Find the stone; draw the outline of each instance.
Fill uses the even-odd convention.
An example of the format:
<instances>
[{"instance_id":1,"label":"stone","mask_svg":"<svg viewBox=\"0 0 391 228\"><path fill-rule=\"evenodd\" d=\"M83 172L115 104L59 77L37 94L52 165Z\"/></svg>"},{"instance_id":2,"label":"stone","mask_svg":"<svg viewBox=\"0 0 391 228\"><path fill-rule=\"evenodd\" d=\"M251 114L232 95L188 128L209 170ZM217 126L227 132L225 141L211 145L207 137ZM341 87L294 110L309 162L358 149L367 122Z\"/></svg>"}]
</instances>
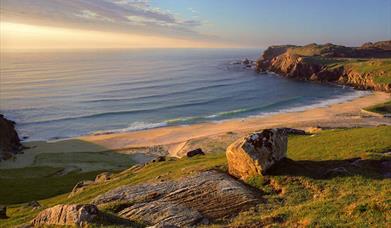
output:
<instances>
[{"instance_id":1,"label":"stone","mask_svg":"<svg viewBox=\"0 0 391 228\"><path fill-rule=\"evenodd\" d=\"M130 202L134 203L123 209L117 214L123 218L134 221L141 221L147 225L158 227L166 227L164 225L183 227L195 226L224 217L237 215L241 211L245 211L254 206L260 201L260 197L259 193L249 188L244 184L228 175L217 171L212 170L198 173L176 180L167 180L163 182L146 183L135 185L122 186L112 190L99 196L93 200L93 204L98 205L102 205L115 202Z\"/></svg>"},{"instance_id":2,"label":"stone","mask_svg":"<svg viewBox=\"0 0 391 228\"><path fill-rule=\"evenodd\" d=\"M266 129L261 132L257 132L236 141L227 148L226 153L228 165L228 170L231 175L244 180L256 175L262 175L273 165L281 159L286 157L287 147L287 131L283 128L275 128L273 129Z\"/></svg>"},{"instance_id":3,"label":"stone","mask_svg":"<svg viewBox=\"0 0 391 228\"><path fill-rule=\"evenodd\" d=\"M298 129L292 128L283 128L287 134L298 135L306 135L306 131Z\"/></svg>"},{"instance_id":4,"label":"stone","mask_svg":"<svg viewBox=\"0 0 391 228\"><path fill-rule=\"evenodd\" d=\"M108 172L104 172L99 174L98 174L95 179L95 183L101 183L107 181L111 179L112 173Z\"/></svg>"},{"instance_id":5,"label":"stone","mask_svg":"<svg viewBox=\"0 0 391 228\"><path fill-rule=\"evenodd\" d=\"M34 200L35 201L31 201L28 203L27 204L28 207L32 207L33 209L37 209L41 207L40 203L39 202Z\"/></svg>"},{"instance_id":6,"label":"stone","mask_svg":"<svg viewBox=\"0 0 391 228\"><path fill-rule=\"evenodd\" d=\"M81 181L76 184L72 190L68 197L71 197L78 193L82 191L88 186L95 183L94 181L86 180L82 181Z\"/></svg>"},{"instance_id":7,"label":"stone","mask_svg":"<svg viewBox=\"0 0 391 228\"><path fill-rule=\"evenodd\" d=\"M159 156L157 159L158 162L166 161L166 157L164 156Z\"/></svg>"},{"instance_id":8,"label":"stone","mask_svg":"<svg viewBox=\"0 0 391 228\"><path fill-rule=\"evenodd\" d=\"M166 157L164 156L158 156L158 157L152 160L151 159L151 163L160 162L166 161Z\"/></svg>"},{"instance_id":9,"label":"stone","mask_svg":"<svg viewBox=\"0 0 391 228\"><path fill-rule=\"evenodd\" d=\"M199 149L192 150L187 152L186 155L188 157L192 157L198 155L205 155L205 154L202 150L201 148L197 148Z\"/></svg>"},{"instance_id":10,"label":"stone","mask_svg":"<svg viewBox=\"0 0 391 228\"><path fill-rule=\"evenodd\" d=\"M95 205L87 204L77 205L79 204L74 204L70 205L57 205L53 207L44 210L39 213L31 222L32 225L38 227L48 225L62 225L81 226L89 224L93 224L98 218L100 216L100 212Z\"/></svg>"},{"instance_id":11,"label":"stone","mask_svg":"<svg viewBox=\"0 0 391 228\"><path fill-rule=\"evenodd\" d=\"M8 218L6 214L6 208L7 210L6 206L2 205L0 205L0 219L7 219Z\"/></svg>"},{"instance_id":12,"label":"stone","mask_svg":"<svg viewBox=\"0 0 391 228\"><path fill-rule=\"evenodd\" d=\"M242 59L242 64L245 65L246 65L250 64L250 60L246 58L243 60Z\"/></svg>"}]
</instances>

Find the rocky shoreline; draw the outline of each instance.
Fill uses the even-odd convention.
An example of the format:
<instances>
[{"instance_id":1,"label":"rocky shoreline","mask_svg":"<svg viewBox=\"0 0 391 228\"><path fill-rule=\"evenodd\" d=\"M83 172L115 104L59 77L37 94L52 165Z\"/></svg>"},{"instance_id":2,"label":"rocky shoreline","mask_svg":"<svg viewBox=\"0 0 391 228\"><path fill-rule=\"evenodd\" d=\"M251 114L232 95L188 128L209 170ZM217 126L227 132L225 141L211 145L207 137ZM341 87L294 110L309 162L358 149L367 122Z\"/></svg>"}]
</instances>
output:
<instances>
[{"instance_id":1,"label":"rocky shoreline","mask_svg":"<svg viewBox=\"0 0 391 228\"><path fill-rule=\"evenodd\" d=\"M15 128L15 122L7 119L1 113L0 115L0 161L3 160L7 160L13 157L15 154L20 153L23 148L22 143L21 145L20 139L17 132Z\"/></svg>"},{"instance_id":2,"label":"rocky shoreline","mask_svg":"<svg viewBox=\"0 0 391 228\"><path fill-rule=\"evenodd\" d=\"M391 85L390 80L391 76L391 72L390 68L391 64L391 41L382 41L375 43L369 43L365 44L360 47L348 47L331 44L317 45L319 44L311 44L304 46L285 45L277 46L272 46L266 49L261 58L257 60L256 67L256 72L264 72L268 71L276 73L288 78L326 83L335 83L337 84L351 86L357 89L374 90L378 91L391 92Z\"/></svg>"}]
</instances>

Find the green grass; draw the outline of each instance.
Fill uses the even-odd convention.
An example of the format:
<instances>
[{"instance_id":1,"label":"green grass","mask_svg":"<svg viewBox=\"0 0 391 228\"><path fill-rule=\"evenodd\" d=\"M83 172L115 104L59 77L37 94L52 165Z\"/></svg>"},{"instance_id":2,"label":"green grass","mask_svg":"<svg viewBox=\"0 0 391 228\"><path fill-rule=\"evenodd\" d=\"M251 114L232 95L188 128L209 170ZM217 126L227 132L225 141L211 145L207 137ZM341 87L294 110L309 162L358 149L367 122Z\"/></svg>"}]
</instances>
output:
<instances>
[{"instance_id":1,"label":"green grass","mask_svg":"<svg viewBox=\"0 0 391 228\"><path fill-rule=\"evenodd\" d=\"M310 44L305 46L297 47L293 47L288 49L288 52L292 54L296 54L302 56L316 56L325 55L332 52L340 52L347 51L351 48L348 48L341 46L329 44L322 45L316 44Z\"/></svg>"},{"instance_id":2,"label":"green grass","mask_svg":"<svg viewBox=\"0 0 391 228\"><path fill-rule=\"evenodd\" d=\"M0 185L0 204L11 204L27 202L35 200L40 200L65 193L70 192L76 183L82 180L94 179L96 175L103 171L97 171L81 173L73 172L63 176L55 175L55 169L47 167L35 167L33 168L29 168L6 170L1 170ZM45 171L49 171L46 174Z\"/></svg>"},{"instance_id":3,"label":"green grass","mask_svg":"<svg viewBox=\"0 0 391 228\"><path fill-rule=\"evenodd\" d=\"M340 160L354 157L367 156L373 153L382 153L391 150L391 127L379 127L375 128L357 128L348 130L342 129L330 130L324 131L320 134L316 134L311 136L291 136L288 148L288 156L294 160Z\"/></svg>"},{"instance_id":4,"label":"green grass","mask_svg":"<svg viewBox=\"0 0 391 228\"><path fill-rule=\"evenodd\" d=\"M307 56L309 57L304 57L304 61L307 63L313 64L326 65L332 65L332 66L343 63L349 60L345 59L339 58L328 58L317 56Z\"/></svg>"},{"instance_id":5,"label":"green grass","mask_svg":"<svg viewBox=\"0 0 391 228\"><path fill-rule=\"evenodd\" d=\"M77 182L88 179L94 179L97 174L108 170L112 171L125 169L134 164L129 155L110 152L72 152L68 153L43 153L36 156L32 167L13 169L6 169L0 170L0 204L11 204L43 199L65 193L71 191ZM60 174L64 167L71 167L71 172L65 175ZM79 167L84 167L84 171L80 172ZM72 171L72 167L77 169Z\"/></svg>"},{"instance_id":6,"label":"green grass","mask_svg":"<svg viewBox=\"0 0 391 228\"><path fill-rule=\"evenodd\" d=\"M102 169L103 166L106 169L123 169L132 165L136 163L131 159L131 155L112 152L105 151L107 152L74 152L52 153L43 153L39 154L35 157L33 165L36 166L44 166L65 167L69 165L77 166L86 167L87 170Z\"/></svg>"},{"instance_id":7,"label":"green grass","mask_svg":"<svg viewBox=\"0 0 391 228\"><path fill-rule=\"evenodd\" d=\"M349 58L330 58L319 56L314 56L308 55L310 56L304 57L304 61L307 63L323 65L327 70L333 70L339 68L344 68L347 70L351 70L361 74L365 74L373 76L373 81L378 84L391 84L391 59L387 58L383 59L371 59Z\"/></svg>"},{"instance_id":8,"label":"green grass","mask_svg":"<svg viewBox=\"0 0 391 228\"><path fill-rule=\"evenodd\" d=\"M381 84L391 84L391 59L369 59L371 60L360 62L354 62L346 64L346 68L347 67L353 70L362 74L368 74L370 73L375 75L374 80L376 83Z\"/></svg>"},{"instance_id":9,"label":"green grass","mask_svg":"<svg viewBox=\"0 0 391 228\"><path fill-rule=\"evenodd\" d=\"M379 155L375 159L389 159L381 153L391 149L391 127L383 126L382 127L332 130L322 131L314 136L289 136L288 155L303 172L298 175L295 170L274 174L270 174L264 177L255 177L247 182L261 190L265 201L252 210L241 213L231 220L226 220L224 224L214 224L213 227L232 225L245 227L252 224L290 227L304 225L312 227L337 227L342 225L352 227L386 227L388 223L387 218L390 218L391 186L391 180L383 178L375 167L353 170L350 175L337 176L328 178L311 178L312 170L306 170L305 163L298 163L306 159L314 167L323 167L324 163L328 165L340 164L337 162L356 157L370 158L375 154ZM214 169L227 170L225 153L218 147L218 152L197 157L153 163L135 171L131 169L115 175L115 179L98 185L93 185L69 199L66 194L39 201L45 208L62 203L87 203L100 194L122 185L143 183L153 181L159 176L164 179L172 179L189 176L196 171ZM6 220L0 220L0 226L10 227L27 222L33 218L39 211L24 207L20 205L11 205L8 209L10 218ZM206 152L211 148L216 149L209 140L197 140ZM218 145L223 145L225 140L232 136L216 138ZM118 204L110 206L116 208Z\"/></svg>"},{"instance_id":10,"label":"green grass","mask_svg":"<svg viewBox=\"0 0 391 228\"><path fill-rule=\"evenodd\" d=\"M391 114L391 100L388 101L384 103L368 107L369 108L365 108L365 110L372 112L378 113L381 114Z\"/></svg>"}]
</instances>

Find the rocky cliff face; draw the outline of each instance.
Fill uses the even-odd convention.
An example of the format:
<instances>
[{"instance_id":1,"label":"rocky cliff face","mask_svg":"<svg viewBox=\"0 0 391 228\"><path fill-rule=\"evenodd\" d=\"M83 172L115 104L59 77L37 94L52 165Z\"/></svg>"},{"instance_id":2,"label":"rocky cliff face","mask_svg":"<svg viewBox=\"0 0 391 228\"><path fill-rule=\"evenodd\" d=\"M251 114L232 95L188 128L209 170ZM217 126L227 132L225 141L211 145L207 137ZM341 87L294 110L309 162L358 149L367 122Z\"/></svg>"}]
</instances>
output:
<instances>
[{"instance_id":1,"label":"rocky cliff face","mask_svg":"<svg viewBox=\"0 0 391 228\"><path fill-rule=\"evenodd\" d=\"M0 113L0 161L2 160L6 160L10 158L15 154L22 149L22 145L21 145L19 137L16 131L14 126L14 122L7 119L2 115Z\"/></svg>"},{"instance_id":2,"label":"rocky cliff face","mask_svg":"<svg viewBox=\"0 0 391 228\"><path fill-rule=\"evenodd\" d=\"M308 80L324 82L331 82L355 87L361 89L371 89L381 91L391 92L391 41L373 43L368 43L358 48L352 48L330 44L320 45L312 44L304 46L294 46L290 45L274 46L268 48L257 62L257 72L268 71L277 73L287 77L302 80Z\"/></svg>"}]
</instances>

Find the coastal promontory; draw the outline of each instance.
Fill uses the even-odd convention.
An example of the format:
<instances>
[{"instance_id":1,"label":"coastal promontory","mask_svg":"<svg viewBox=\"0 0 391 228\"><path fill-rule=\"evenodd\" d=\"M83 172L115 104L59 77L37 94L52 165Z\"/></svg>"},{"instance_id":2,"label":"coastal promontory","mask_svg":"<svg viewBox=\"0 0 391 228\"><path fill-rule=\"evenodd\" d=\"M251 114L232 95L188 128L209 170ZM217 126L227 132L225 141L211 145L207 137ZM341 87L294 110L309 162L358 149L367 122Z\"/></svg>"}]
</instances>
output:
<instances>
[{"instance_id":1,"label":"coastal promontory","mask_svg":"<svg viewBox=\"0 0 391 228\"><path fill-rule=\"evenodd\" d=\"M366 43L359 47L348 47L329 43L320 45L314 43L303 46L289 45L270 46L264 52L257 62L257 72L263 72L268 71L276 73L289 78L304 80L333 83L351 86L358 89L368 89L380 91L391 92L391 40L387 41L381 41L373 43Z\"/></svg>"}]
</instances>

